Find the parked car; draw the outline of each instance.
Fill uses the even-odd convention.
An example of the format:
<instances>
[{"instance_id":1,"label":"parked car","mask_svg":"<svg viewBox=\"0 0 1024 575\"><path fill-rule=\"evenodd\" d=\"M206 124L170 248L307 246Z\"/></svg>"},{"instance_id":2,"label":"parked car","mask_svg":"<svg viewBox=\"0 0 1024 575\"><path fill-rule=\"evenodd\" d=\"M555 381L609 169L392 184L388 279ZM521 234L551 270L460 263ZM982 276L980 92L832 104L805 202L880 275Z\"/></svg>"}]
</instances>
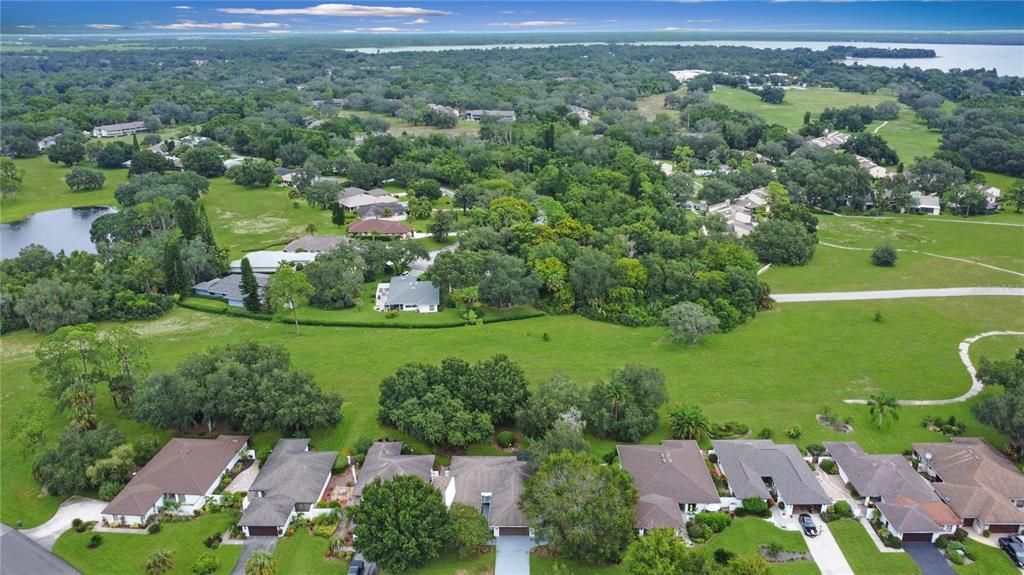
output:
<instances>
[{"instance_id":1,"label":"parked car","mask_svg":"<svg viewBox=\"0 0 1024 575\"><path fill-rule=\"evenodd\" d=\"M801 513L798 518L799 524L805 535L813 538L819 534L818 530L811 516L806 513Z\"/></svg>"},{"instance_id":2,"label":"parked car","mask_svg":"<svg viewBox=\"0 0 1024 575\"><path fill-rule=\"evenodd\" d=\"M354 559L350 564L348 572L348 575L364 575L364 561L360 559Z\"/></svg>"},{"instance_id":3,"label":"parked car","mask_svg":"<svg viewBox=\"0 0 1024 575\"><path fill-rule=\"evenodd\" d=\"M1000 546L1007 554L1012 562L1019 567L1024 567L1024 542L1021 537L1017 536L1002 537L998 541Z\"/></svg>"}]
</instances>

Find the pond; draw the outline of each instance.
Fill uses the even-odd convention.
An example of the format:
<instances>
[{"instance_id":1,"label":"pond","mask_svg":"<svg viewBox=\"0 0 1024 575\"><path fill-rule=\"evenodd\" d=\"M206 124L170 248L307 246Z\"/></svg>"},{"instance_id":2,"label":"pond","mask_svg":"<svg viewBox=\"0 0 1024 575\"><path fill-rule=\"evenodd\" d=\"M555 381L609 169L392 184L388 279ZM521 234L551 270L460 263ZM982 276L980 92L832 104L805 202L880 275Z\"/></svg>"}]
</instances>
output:
<instances>
[{"instance_id":1,"label":"pond","mask_svg":"<svg viewBox=\"0 0 1024 575\"><path fill-rule=\"evenodd\" d=\"M6 224L0 224L0 259L8 259L16 257L21 249L31 244L39 244L56 253L62 250L69 254L74 250L95 253L96 249L90 238L91 223L100 216L114 211L114 208L103 206L91 206L52 210L33 214L22 220Z\"/></svg>"}]
</instances>

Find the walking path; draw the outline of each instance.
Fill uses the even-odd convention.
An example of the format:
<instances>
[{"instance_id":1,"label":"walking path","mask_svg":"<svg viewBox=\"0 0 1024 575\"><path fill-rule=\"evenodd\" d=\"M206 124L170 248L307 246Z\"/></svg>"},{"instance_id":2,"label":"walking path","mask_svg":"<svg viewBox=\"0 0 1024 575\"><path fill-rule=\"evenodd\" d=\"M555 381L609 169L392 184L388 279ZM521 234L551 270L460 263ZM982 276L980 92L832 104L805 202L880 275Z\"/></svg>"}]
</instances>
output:
<instances>
[{"instance_id":1,"label":"walking path","mask_svg":"<svg viewBox=\"0 0 1024 575\"><path fill-rule=\"evenodd\" d=\"M875 134L881 129L888 124L888 121L883 121L880 125L875 128L872 133Z\"/></svg>"},{"instance_id":2,"label":"walking path","mask_svg":"<svg viewBox=\"0 0 1024 575\"><path fill-rule=\"evenodd\" d=\"M965 401L979 394L984 386L977 376L977 371L970 357L970 345L985 337L1007 335L1024 335L1023 331L989 331L965 339L959 343L959 356L971 379L972 384L968 391L954 398L939 400L899 400L899 405L922 406L945 405ZM860 399L842 400L848 404L866 404L868 400Z\"/></svg>"},{"instance_id":3,"label":"walking path","mask_svg":"<svg viewBox=\"0 0 1024 575\"><path fill-rule=\"evenodd\" d=\"M1017 296L1024 297L1024 288L986 287L960 287L954 288L915 289L840 292L826 292L783 294L773 294L771 298L780 303L874 300L916 298L995 296Z\"/></svg>"},{"instance_id":4,"label":"walking path","mask_svg":"<svg viewBox=\"0 0 1024 575\"><path fill-rule=\"evenodd\" d=\"M965 219L959 220L928 216L924 216L918 221L927 222L939 222L964 224L985 225L1005 226L1012 227L1024 227L1024 224L1020 224L1007 222L1000 222L980 221ZM891 216L875 216L849 215L827 210L821 210L824 212L842 218L868 219L872 220L885 219L903 219Z\"/></svg>"},{"instance_id":5,"label":"walking path","mask_svg":"<svg viewBox=\"0 0 1024 575\"><path fill-rule=\"evenodd\" d=\"M853 571L826 523L818 523L819 534L815 537L809 537L804 533L804 538L815 563L823 575L854 575Z\"/></svg>"},{"instance_id":6,"label":"walking path","mask_svg":"<svg viewBox=\"0 0 1024 575\"><path fill-rule=\"evenodd\" d=\"M99 522L101 518L101 511L109 503L102 501L77 496L73 496L61 504L54 516L42 525L22 531L25 535L46 549L52 551L54 544L61 534L70 529L73 519L78 518L85 522L94 521Z\"/></svg>"},{"instance_id":7,"label":"walking path","mask_svg":"<svg viewBox=\"0 0 1024 575\"><path fill-rule=\"evenodd\" d=\"M909 249L897 249L900 251L912 253L975 265L1019 276L1024 278L1024 273L1006 269L968 259L956 257ZM838 249L853 251L872 251L871 249L846 246L825 242L819 242L819 244Z\"/></svg>"}]
</instances>

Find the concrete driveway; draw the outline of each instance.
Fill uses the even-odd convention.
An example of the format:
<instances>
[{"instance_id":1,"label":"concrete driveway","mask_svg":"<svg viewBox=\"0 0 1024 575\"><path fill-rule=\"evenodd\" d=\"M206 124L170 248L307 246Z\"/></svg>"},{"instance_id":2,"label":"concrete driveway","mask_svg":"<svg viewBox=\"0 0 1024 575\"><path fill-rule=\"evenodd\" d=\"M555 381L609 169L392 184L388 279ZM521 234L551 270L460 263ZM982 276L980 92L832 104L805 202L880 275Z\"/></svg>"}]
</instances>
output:
<instances>
[{"instance_id":1,"label":"concrete driveway","mask_svg":"<svg viewBox=\"0 0 1024 575\"><path fill-rule=\"evenodd\" d=\"M931 542L904 542L903 548L911 557L921 571L923 575L957 575L938 549Z\"/></svg>"},{"instance_id":2,"label":"concrete driveway","mask_svg":"<svg viewBox=\"0 0 1024 575\"><path fill-rule=\"evenodd\" d=\"M813 517L818 527L819 535L815 537L803 535L810 552L822 575L854 575L853 571L827 525L819 520L821 518Z\"/></svg>"},{"instance_id":3,"label":"concrete driveway","mask_svg":"<svg viewBox=\"0 0 1024 575\"><path fill-rule=\"evenodd\" d=\"M496 539L496 552L495 575L526 575L530 573L530 550L537 544L528 536L501 536Z\"/></svg>"},{"instance_id":4,"label":"concrete driveway","mask_svg":"<svg viewBox=\"0 0 1024 575\"><path fill-rule=\"evenodd\" d=\"M52 551L54 544L61 534L70 529L73 519L79 518L84 522L95 521L99 523L102 509L106 507L107 502L77 496L73 496L62 503L53 517L42 525L22 531L25 535L46 549Z\"/></svg>"},{"instance_id":5,"label":"concrete driveway","mask_svg":"<svg viewBox=\"0 0 1024 575\"><path fill-rule=\"evenodd\" d=\"M243 549L232 571L232 575L245 575L245 567L248 560L256 551L261 550L273 553L275 547L278 541L278 537L268 536L248 537L243 544Z\"/></svg>"}]
</instances>

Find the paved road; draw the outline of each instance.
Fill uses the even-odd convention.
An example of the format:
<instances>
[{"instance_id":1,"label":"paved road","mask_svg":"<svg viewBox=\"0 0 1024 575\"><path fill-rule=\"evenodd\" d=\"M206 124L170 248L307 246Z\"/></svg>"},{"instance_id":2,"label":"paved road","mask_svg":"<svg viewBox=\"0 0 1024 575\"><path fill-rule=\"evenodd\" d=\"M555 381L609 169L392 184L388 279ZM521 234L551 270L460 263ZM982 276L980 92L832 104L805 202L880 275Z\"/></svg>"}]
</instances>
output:
<instances>
[{"instance_id":1,"label":"paved road","mask_svg":"<svg viewBox=\"0 0 1024 575\"><path fill-rule=\"evenodd\" d=\"M272 553L278 541L278 537L266 536L248 537L243 544L243 549L230 575L245 575L245 567L248 560L258 549Z\"/></svg>"},{"instance_id":2,"label":"paved road","mask_svg":"<svg viewBox=\"0 0 1024 575\"><path fill-rule=\"evenodd\" d=\"M496 539L496 552L495 575L528 575L530 571L530 549L537 544L528 536L501 536Z\"/></svg>"},{"instance_id":3,"label":"paved road","mask_svg":"<svg viewBox=\"0 0 1024 575\"><path fill-rule=\"evenodd\" d=\"M829 529L826 523L821 522L819 518L815 518L815 523L818 524L819 534L816 538L803 535L809 550L822 575L854 575L853 571Z\"/></svg>"},{"instance_id":4,"label":"paved road","mask_svg":"<svg viewBox=\"0 0 1024 575\"><path fill-rule=\"evenodd\" d=\"M34 528L24 530L23 533L46 549L52 551L54 544L61 534L71 528L72 519L79 518L84 522L100 521L102 509L106 507L107 502L77 496L73 496L63 502L53 517L45 523Z\"/></svg>"},{"instance_id":5,"label":"paved road","mask_svg":"<svg viewBox=\"0 0 1024 575\"><path fill-rule=\"evenodd\" d=\"M986 287L963 287L959 288L915 289L869 291L775 294L771 296L776 302L783 303L845 301L898 299L909 298L922 298L992 296L1015 296L1024 297L1024 288Z\"/></svg>"},{"instance_id":6,"label":"paved road","mask_svg":"<svg viewBox=\"0 0 1024 575\"><path fill-rule=\"evenodd\" d=\"M921 571L923 575L957 575L938 549L931 542L907 542L903 544L904 550L911 556Z\"/></svg>"}]
</instances>

